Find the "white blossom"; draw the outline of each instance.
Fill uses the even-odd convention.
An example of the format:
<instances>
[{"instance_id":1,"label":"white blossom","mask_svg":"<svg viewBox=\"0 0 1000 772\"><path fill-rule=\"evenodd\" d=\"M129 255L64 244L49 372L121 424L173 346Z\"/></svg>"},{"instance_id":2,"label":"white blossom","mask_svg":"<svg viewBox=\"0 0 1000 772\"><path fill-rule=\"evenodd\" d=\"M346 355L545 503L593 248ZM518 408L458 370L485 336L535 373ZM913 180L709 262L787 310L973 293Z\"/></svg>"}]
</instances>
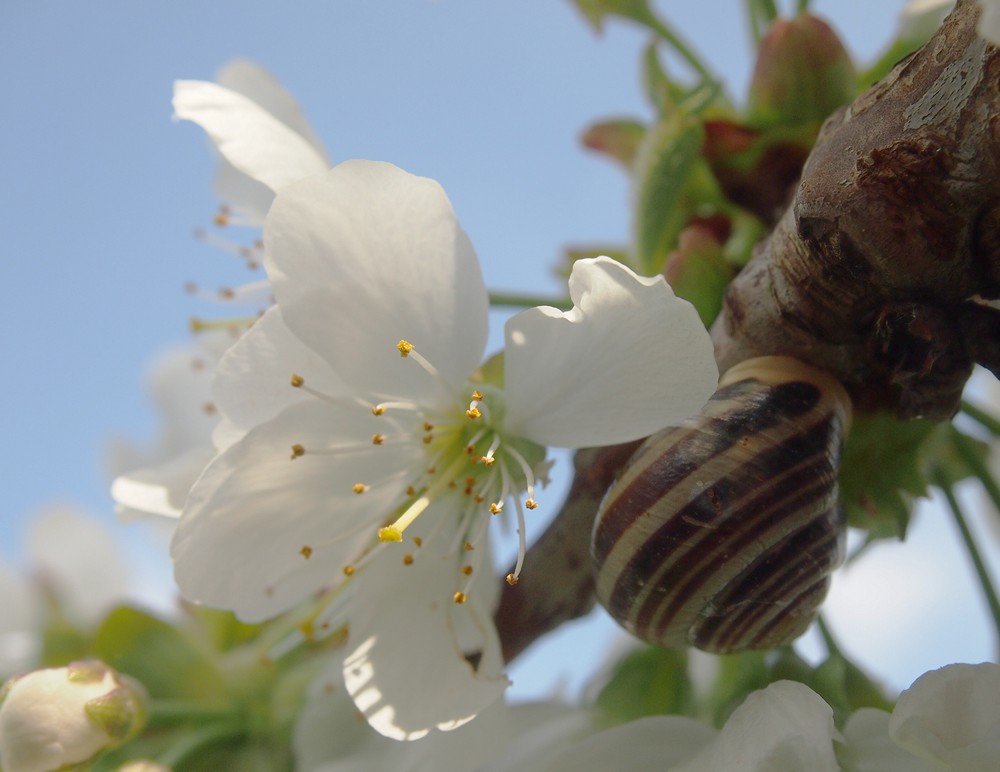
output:
<instances>
[{"instance_id":1,"label":"white blossom","mask_svg":"<svg viewBox=\"0 0 1000 772\"><path fill-rule=\"evenodd\" d=\"M232 610L248 622L269 618L325 590L316 624L332 628L350 622L344 680L357 706L381 733L406 740L462 725L499 696L506 686L491 612L495 594L485 533L491 514L514 513L523 539L525 512L537 506L537 487L547 470L542 443L569 447L625 442L682 419L705 403L717 379L710 340L690 305L675 298L662 278L642 279L609 257L578 262L569 280L573 310L531 309L507 323L503 384L476 379L487 337L488 299L474 251L440 185L381 163L354 161L280 189L265 223L266 268L278 302L222 359L215 384L215 400L224 418L214 438L221 451L192 488L172 546L177 582L188 599Z\"/></svg>"},{"instance_id":2,"label":"white blossom","mask_svg":"<svg viewBox=\"0 0 1000 772\"><path fill-rule=\"evenodd\" d=\"M234 211L244 224L261 224L276 190L286 184L329 168L330 164L320 141L306 120L296 101L266 69L246 60L238 59L227 64L219 74L218 82L181 80L175 82L173 103L175 118L194 121L205 130L222 158L216 177L216 192Z\"/></svg>"},{"instance_id":3,"label":"white blossom","mask_svg":"<svg viewBox=\"0 0 1000 772\"><path fill-rule=\"evenodd\" d=\"M954 664L924 674L907 690L900 695L889 722L889 735L897 745L929 763L933 769L952 769L964 772L988 772L1000 768L1000 665L993 663L975 664Z\"/></svg>"}]
</instances>

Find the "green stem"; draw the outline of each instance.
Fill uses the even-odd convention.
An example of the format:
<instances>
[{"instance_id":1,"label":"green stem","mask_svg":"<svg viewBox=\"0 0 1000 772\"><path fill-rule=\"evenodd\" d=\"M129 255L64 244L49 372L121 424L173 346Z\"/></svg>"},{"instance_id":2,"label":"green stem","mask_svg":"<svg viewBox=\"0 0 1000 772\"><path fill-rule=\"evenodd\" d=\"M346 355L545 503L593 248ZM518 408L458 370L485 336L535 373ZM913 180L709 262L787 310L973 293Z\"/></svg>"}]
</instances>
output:
<instances>
[{"instance_id":1,"label":"green stem","mask_svg":"<svg viewBox=\"0 0 1000 772\"><path fill-rule=\"evenodd\" d=\"M156 761L171 769L175 768L185 759L205 747L230 738L238 737L246 731L242 722L224 722L207 726L181 736L166 749L158 755Z\"/></svg>"},{"instance_id":2,"label":"green stem","mask_svg":"<svg viewBox=\"0 0 1000 772\"><path fill-rule=\"evenodd\" d=\"M972 561L982 589L987 601L993 619L998 645L1000 645L1000 600L988 572L970 529L952 488L942 473L935 473L935 484L940 487L947 500L952 514L958 528L967 551Z\"/></svg>"},{"instance_id":3,"label":"green stem","mask_svg":"<svg viewBox=\"0 0 1000 772\"><path fill-rule=\"evenodd\" d=\"M500 306L524 308L528 308L543 305L552 306L561 310L568 310L573 306L569 299L527 295L511 292L498 292L490 291L489 298L491 306Z\"/></svg>"},{"instance_id":4,"label":"green stem","mask_svg":"<svg viewBox=\"0 0 1000 772\"><path fill-rule=\"evenodd\" d=\"M658 34L704 81L715 82L715 78L707 67L688 45L650 10L647 3L643 2L628 15L636 21L647 26Z\"/></svg>"},{"instance_id":5,"label":"green stem","mask_svg":"<svg viewBox=\"0 0 1000 772\"><path fill-rule=\"evenodd\" d=\"M210 708L194 703L182 700L168 700L156 699L151 702L148 722L148 726L155 727L167 726L182 723L196 722L200 723L213 721L230 720L237 716L238 712L228 708Z\"/></svg>"},{"instance_id":6,"label":"green stem","mask_svg":"<svg viewBox=\"0 0 1000 772\"><path fill-rule=\"evenodd\" d=\"M828 656L840 659L845 659L823 617L819 615L816 620L818 628L828 651Z\"/></svg>"},{"instance_id":7,"label":"green stem","mask_svg":"<svg viewBox=\"0 0 1000 772\"><path fill-rule=\"evenodd\" d=\"M801 14L808 11L810 4L810 0L798 0L796 7L797 14Z\"/></svg>"},{"instance_id":8,"label":"green stem","mask_svg":"<svg viewBox=\"0 0 1000 772\"><path fill-rule=\"evenodd\" d=\"M979 423L994 435L1000 436L1000 422L997 418L967 401L963 400L961 403L961 411Z\"/></svg>"}]
</instances>

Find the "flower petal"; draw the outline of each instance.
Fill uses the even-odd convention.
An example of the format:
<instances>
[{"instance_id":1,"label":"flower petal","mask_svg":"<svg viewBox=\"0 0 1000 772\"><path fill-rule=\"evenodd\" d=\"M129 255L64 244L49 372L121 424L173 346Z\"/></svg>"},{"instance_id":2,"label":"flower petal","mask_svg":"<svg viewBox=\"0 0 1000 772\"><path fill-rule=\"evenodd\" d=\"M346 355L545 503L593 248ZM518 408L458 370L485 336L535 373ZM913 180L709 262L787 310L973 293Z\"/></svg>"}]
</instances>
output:
<instances>
[{"instance_id":1,"label":"flower petal","mask_svg":"<svg viewBox=\"0 0 1000 772\"><path fill-rule=\"evenodd\" d=\"M224 158L238 170L275 191L290 183L329 168L329 162L310 142L254 101L232 90L211 82L179 80L175 82L173 104L176 118L194 121L205 130Z\"/></svg>"},{"instance_id":2,"label":"flower petal","mask_svg":"<svg viewBox=\"0 0 1000 772\"><path fill-rule=\"evenodd\" d=\"M693 759L677 768L677 772L713 772L738 769L742 772L797 772L801 770L838 772L839 767L834 754L833 741L836 735L831 708L812 690L800 683L788 681L777 681L763 690L752 693L731 716L715 741Z\"/></svg>"},{"instance_id":3,"label":"flower petal","mask_svg":"<svg viewBox=\"0 0 1000 772\"><path fill-rule=\"evenodd\" d=\"M135 470L114 479L111 486L111 495L115 502L116 513L121 520L127 522L146 518L151 515L174 518L180 517L189 491L205 467L215 457L215 451L206 439L205 445L184 451L160 464Z\"/></svg>"},{"instance_id":4,"label":"flower petal","mask_svg":"<svg viewBox=\"0 0 1000 772\"><path fill-rule=\"evenodd\" d=\"M521 764L499 766L497 770L519 770L523 772L560 772L567 769L576 772L601 772L618 769L633 772L657 772L670 769L707 745L717 735L714 729L691 718L680 716L650 716L591 735L585 739L570 743L563 739L561 751L553 754L545 748L537 759L527 759ZM743 769L740 767L718 768L721 769Z\"/></svg>"},{"instance_id":5,"label":"flower petal","mask_svg":"<svg viewBox=\"0 0 1000 772\"><path fill-rule=\"evenodd\" d=\"M1000 756L1000 664L984 663L978 665L954 664L924 674L900 695L889 722L889 734L896 744L936 767L964 770L970 772L995 770Z\"/></svg>"},{"instance_id":6,"label":"flower petal","mask_svg":"<svg viewBox=\"0 0 1000 772\"><path fill-rule=\"evenodd\" d=\"M893 743L889 736L888 729L890 714L884 711L872 708L863 708L854 712L845 724L843 733L845 744L840 746L838 755L843 766L856 772L926 772L927 768L922 762Z\"/></svg>"},{"instance_id":7,"label":"flower petal","mask_svg":"<svg viewBox=\"0 0 1000 772\"><path fill-rule=\"evenodd\" d=\"M545 306L525 311L509 320L506 327L505 384L507 395L506 429L547 446L578 447L610 445L644 437L668 425L678 423L702 407L714 391L718 378L711 341L692 305L676 297L662 278L642 278L609 257L576 261L568 284L575 307L566 313Z\"/></svg>"},{"instance_id":8,"label":"flower petal","mask_svg":"<svg viewBox=\"0 0 1000 772\"><path fill-rule=\"evenodd\" d=\"M183 595L191 601L233 610L244 621L259 621L285 610L317 590L341 580L343 566L353 560L363 545L374 544L382 515L397 505L412 469L422 469L422 449L400 444L371 445L371 435L387 426L365 409L352 410L315 399L291 406L270 421L260 425L214 460L191 491L172 544L176 580ZM334 455L323 454L323 449L345 443L363 445L367 437L367 447ZM307 449L303 456L291 459L295 443ZM359 496L351 488L358 482L371 487Z\"/></svg>"},{"instance_id":9,"label":"flower petal","mask_svg":"<svg viewBox=\"0 0 1000 772\"><path fill-rule=\"evenodd\" d=\"M349 653L344 662L345 683L358 708L379 733L400 740L420 739L435 727L446 731L462 726L501 696L509 681L499 671L499 642L490 611L484 608L473 593L466 604L458 605L451 601L461 572L457 556L438 554L425 543L412 565L403 565L402 550L390 544L365 569L352 600ZM479 645L475 651L464 651L458 644L452 614L467 615L481 631ZM453 517L453 513L427 511L423 517ZM479 658L475 667L465 658L473 653Z\"/></svg>"},{"instance_id":10,"label":"flower petal","mask_svg":"<svg viewBox=\"0 0 1000 772\"><path fill-rule=\"evenodd\" d=\"M250 99L311 144L319 155L325 159L328 157L321 141L307 120L298 102L284 87L271 72L254 62L241 58L236 58L226 63L218 73L215 79L218 84Z\"/></svg>"},{"instance_id":11,"label":"flower petal","mask_svg":"<svg viewBox=\"0 0 1000 772\"><path fill-rule=\"evenodd\" d=\"M402 338L412 343L454 391L479 364L486 342L488 299L475 253L441 187L432 180L416 177L386 163L350 161L284 189L277 197L265 224L266 266L287 326L305 343L320 354L346 382L362 391L426 402L442 397L442 383L428 376L415 362L401 358L395 347Z\"/></svg>"},{"instance_id":12,"label":"flower petal","mask_svg":"<svg viewBox=\"0 0 1000 772\"><path fill-rule=\"evenodd\" d=\"M283 322L280 309L274 305L227 351L218 364L212 388L215 403L228 421L225 448L239 433L232 430L247 431L277 414L290 405L312 398L307 392L290 386L293 374L299 375L310 388L331 396L347 394L347 388L322 359L290 332Z\"/></svg>"}]
</instances>

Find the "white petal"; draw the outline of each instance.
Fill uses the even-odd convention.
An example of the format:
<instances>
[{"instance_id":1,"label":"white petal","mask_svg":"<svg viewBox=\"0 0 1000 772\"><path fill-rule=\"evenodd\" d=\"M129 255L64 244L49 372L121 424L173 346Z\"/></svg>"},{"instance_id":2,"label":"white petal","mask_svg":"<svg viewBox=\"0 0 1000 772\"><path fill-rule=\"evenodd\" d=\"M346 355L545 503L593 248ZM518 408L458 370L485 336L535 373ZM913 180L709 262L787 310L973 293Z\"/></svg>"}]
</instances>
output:
<instances>
[{"instance_id":1,"label":"white petal","mask_svg":"<svg viewBox=\"0 0 1000 772\"><path fill-rule=\"evenodd\" d=\"M357 706L376 730L393 739L412 740L425 736L431 729L452 730L466 723L501 696L509 681L499 672L499 640L489 610L482 608L473 594L464 605L453 604L452 597L462 576L457 556L436 554L425 544L410 567L403 565L401 545L389 545L367 566L359 579L352 602L349 651L344 663L344 681ZM468 652L458 646L452 614L471 615L480 631L481 639L475 653L483 653L476 669L464 658ZM428 510L422 517L431 518L441 514Z\"/></svg>"},{"instance_id":2,"label":"white petal","mask_svg":"<svg viewBox=\"0 0 1000 772\"><path fill-rule=\"evenodd\" d=\"M378 735L363 722L357 720L357 711L343 684L341 661L333 657L330 662L311 682L304 706L299 712L295 723L292 744L297 770L304 772L328 768L332 762L367 756L365 752L370 740L374 737L386 744L396 744Z\"/></svg>"},{"instance_id":3,"label":"white petal","mask_svg":"<svg viewBox=\"0 0 1000 772\"><path fill-rule=\"evenodd\" d=\"M548 446L577 447L610 445L644 437L668 425L678 423L702 407L714 391L718 378L711 341L692 305L677 298L662 277L642 278L609 257L576 261L568 284L575 307L566 313L545 306L525 311L509 320L506 327L505 386L507 397L506 427L511 432Z\"/></svg>"},{"instance_id":4,"label":"white petal","mask_svg":"<svg viewBox=\"0 0 1000 772\"><path fill-rule=\"evenodd\" d=\"M217 367L212 389L214 401L230 424L223 449L238 435L269 419L287 407L305 399L314 399L305 391L292 387L290 382L293 374L301 376L310 388L332 396L347 394L346 388L325 362L287 329L283 322L280 309L274 305L223 355Z\"/></svg>"},{"instance_id":5,"label":"white petal","mask_svg":"<svg viewBox=\"0 0 1000 772\"><path fill-rule=\"evenodd\" d=\"M386 163L351 161L284 189L277 197L265 223L266 266L287 326L304 342L319 353L346 382L363 391L424 401L441 397L441 384L429 378L414 360L401 358L395 347L402 338L412 343L453 389L461 386L479 364L486 341L488 299L475 253L440 185L430 179L416 177Z\"/></svg>"},{"instance_id":6,"label":"white petal","mask_svg":"<svg viewBox=\"0 0 1000 772\"><path fill-rule=\"evenodd\" d=\"M0 558L0 607L4 610L0 617L0 682L13 675L28 670L37 662L41 641L40 631L44 606L43 598L37 588Z\"/></svg>"},{"instance_id":7,"label":"white petal","mask_svg":"<svg viewBox=\"0 0 1000 772\"><path fill-rule=\"evenodd\" d=\"M985 663L977 665L956 664L926 673L900 695L889 723L889 735L901 747L936 766L968 772L996 770L1000 753L1000 664Z\"/></svg>"},{"instance_id":8,"label":"white petal","mask_svg":"<svg viewBox=\"0 0 1000 772\"><path fill-rule=\"evenodd\" d=\"M561 772L565 770L576 772L604 772L608 770L628 770L632 772L659 772L670 769L700 750L716 736L714 729L693 719L681 716L651 716L597 733L581 741L565 744L556 754L542 752L539 758L526 760L524 765L505 765L497 769L525 772ZM719 769L742 769L742 767L720 767Z\"/></svg>"},{"instance_id":9,"label":"white petal","mask_svg":"<svg viewBox=\"0 0 1000 772\"><path fill-rule=\"evenodd\" d=\"M320 156L327 158L323 145L307 120L298 102L270 72L256 63L242 58L236 58L226 63L216 76L217 83L250 99L305 139L312 145Z\"/></svg>"},{"instance_id":10,"label":"white petal","mask_svg":"<svg viewBox=\"0 0 1000 772\"><path fill-rule=\"evenodd\" d=\"M261 228L274 197L274 193L269 187L239 170L224 158L219 157L213 182L213 189L217 197L229 207L233 215L233 221L241 224Z\"/></svg>"},{"instance_id":11,"label":"white petal","mask_svg":"<svg viewBox=\"0 0 1000 772\"><path fill-rule=\"evenodd\" d=\"M173 104L176 118L194 121L206 131L223 157L237 169L276 192L287 184L327 169L330 165L311 143L251 99L217 84L203 81L182 81L175 81Z\"/></svg>"},{"instance_id":12,"label":"white petal","mask_svg":"<svg viewBox=\"0 0 1000 772\"><path fill-rule=\"evenodd\" d=\"M113 533L104 523L75 509L60 507L45 511L32 520L27 530L25 552L40 574L62 604L62 609L74 623L87 627L94 625L107 612L117 604L125 600L130 586L128 569L125 562L125 554Z\"/></svg>"},{"instance_id":13,"label":"white petal","mask_svg":"<svg viewBox=\"0 0 1000 772\"><path fill-rule=\"evenodd\" d=\"M378 528L423 460L422 448L390 443L377 447L370 444L373 432L386 429L366 408L351 410L315 400L291 406L268 422L257 427L215 459L191 491L172 544L176 580L182 593L189 600L235 611L245 621L259 621L287 609L320 588L340 582L344 565L354 559L361 545L375 543ZM334 456L308 452L342 443L368 441L364 450ZM304 456L291 460L291 446L299 443L307 449ZM351 491L355 482L371 486L360 496Z\"/></svg>"},{"instance_id":14,"label":"white petal","mask_svg":"<svg viewBox=\"0 0 1000 772\"><path fill-rule=\"evenodd\" d=\"M721 770L739 770L743 772L825 772L837 772L840 768L834 755L833 742L836 732L831 708L808 687L796 682L778 681L763 690L752 693L731 716L715 741L693 759L677 768L677 772L717 772Z\"/></svg>"},{"instance_id":15,"label":"white petal","mask_svg":"<svg viewBox=\"0 0 1000 772\"><path fill-rule=\"evenodd\" d=\"M215 456L215 449L207 442L202 446L185 451L161 464L132 471L115 479L111 486L111 495L116 504L116 513L121 520L126 522L145 518L151 515L173 518L180 517L189 491L204 469Z\"/></svg>"},{"instance_id":16,"label":"white petal","mask_svg":"<svg viewBox=\"0 0 1000 772\"><path fill-rule=\"evenodd\" d=\"M599 726L599 718L596 712L567 706L551 701L515 705L508 710L509 737L507 746L494 762L483 768L482 772L531 772L538 769L544 769L551 759L558 759L560 754L572 748L581 740L594 733Z\"/></svg>"},{"instance_id":17,"label":"white petal","mask_svg":"<svg viewBox=\"0 0 1000 772\"><path fill-rule=\"evenodd\" d=\"M889 736L888 729L890 714L884 711L872 708L862 708L852 714L844 727L843 733L845 744L840 755L842 763L855 772L926 772L927 768L925 764L893 743Z\"/></svg>"}]
</instances>

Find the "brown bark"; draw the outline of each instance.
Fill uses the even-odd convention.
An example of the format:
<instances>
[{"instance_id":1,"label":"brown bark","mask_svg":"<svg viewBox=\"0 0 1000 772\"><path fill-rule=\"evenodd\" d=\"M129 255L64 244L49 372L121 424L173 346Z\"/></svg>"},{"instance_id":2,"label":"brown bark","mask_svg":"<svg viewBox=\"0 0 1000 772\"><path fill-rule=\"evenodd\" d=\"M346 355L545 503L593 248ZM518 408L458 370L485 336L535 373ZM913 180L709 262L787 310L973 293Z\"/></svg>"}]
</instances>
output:
<instances>
[{"instance_id":1,"label":"brown bark","mask_svg":"<svg viewBox=\"0 0 1000 772\"><path fill-rule=\"evenodd\" d=\"M962 389L976 361L1000 373L1000 313L981 301L1000 297L1000 50L976 36L977 1L960 0L956 10L927 45L897 65L888 76L828 119L805 166L791 206L727 291L723 311L712 330L720 371L753 356L787 354L832 372L848 388L857 409L890 408L902 418L948 419L957 411ZM511 659L542 634L592 608L588 539L597 505L627 455L609 450L579 452L573 490L552 526L529 551L520 587L506 588L496 618L506 659Z\"/></svg>"}]
</instances>

